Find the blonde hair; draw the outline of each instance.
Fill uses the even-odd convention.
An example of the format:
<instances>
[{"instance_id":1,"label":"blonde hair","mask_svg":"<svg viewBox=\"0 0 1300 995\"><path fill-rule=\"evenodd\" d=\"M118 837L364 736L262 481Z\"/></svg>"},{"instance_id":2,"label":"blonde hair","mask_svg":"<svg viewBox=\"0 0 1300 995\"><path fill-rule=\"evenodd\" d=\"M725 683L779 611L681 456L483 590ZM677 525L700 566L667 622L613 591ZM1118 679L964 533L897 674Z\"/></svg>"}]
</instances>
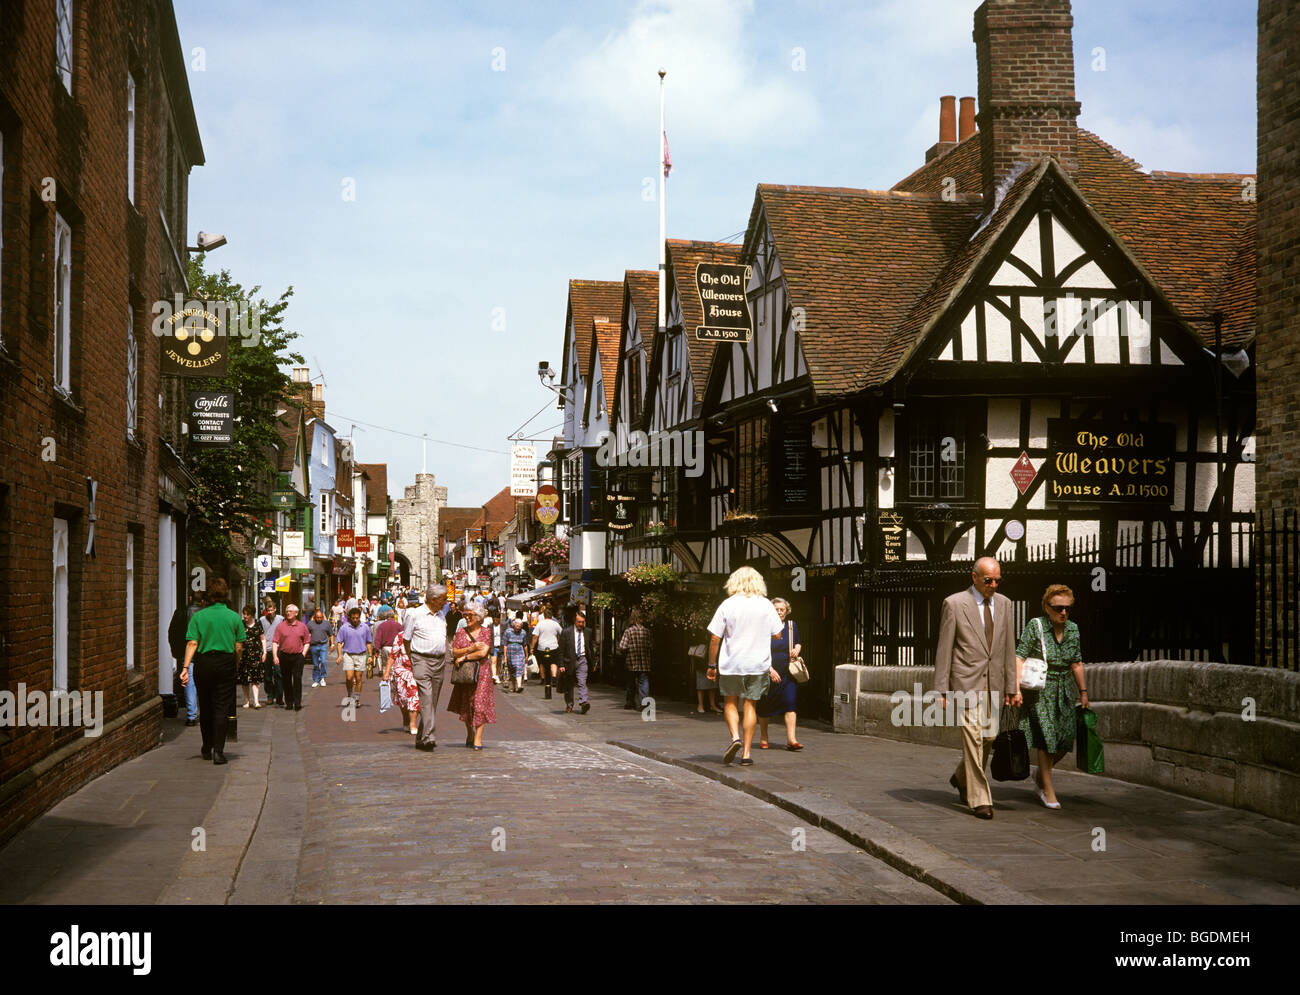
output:
<instances>
[{"instance_id":1,"label":"blonde hair","mask_svg":"<svg viewBox=\"0 0 1300 995\"><path fill-rule=\"evenodd\" d=\"M1070 588L1063 584L1054 584L1047 587L1041 602L1044 614L1048 614L1049 610L1048 607L1051 600L1056 597L1063 594L1067 596L1073 605L1075 598Z\"/></svg>"},{"instance_id":2,"label":"blonde hair","mask_svg":"<svg viewBox=\"0 0 1300 995\"><path fill-rule=\"evenodd\" d=\"M764 579L758 571L751 567L746 566L739 568L731 574L726 583L726 591L729 596L741 595L750 596L766 597L767 591Z\"/></svg>"}]
</instances>

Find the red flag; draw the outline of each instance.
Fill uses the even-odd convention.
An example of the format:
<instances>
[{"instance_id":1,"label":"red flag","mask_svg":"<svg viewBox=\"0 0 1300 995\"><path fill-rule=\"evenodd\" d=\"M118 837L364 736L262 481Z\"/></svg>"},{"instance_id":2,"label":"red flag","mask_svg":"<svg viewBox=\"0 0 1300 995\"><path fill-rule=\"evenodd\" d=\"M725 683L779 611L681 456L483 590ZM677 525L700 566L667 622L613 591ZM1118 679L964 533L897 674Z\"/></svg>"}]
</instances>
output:
<instances>
[{"instance_id":1,"label":"red flag","mask_svg":"<svg viewBox=\"0 0 1300 995\"><path fill-rule=\"evenodd\" d=\"M663 133L663 168L664 176L668 177L671 171L672 163L666 132Z\"/></svg>"}]
</instances>

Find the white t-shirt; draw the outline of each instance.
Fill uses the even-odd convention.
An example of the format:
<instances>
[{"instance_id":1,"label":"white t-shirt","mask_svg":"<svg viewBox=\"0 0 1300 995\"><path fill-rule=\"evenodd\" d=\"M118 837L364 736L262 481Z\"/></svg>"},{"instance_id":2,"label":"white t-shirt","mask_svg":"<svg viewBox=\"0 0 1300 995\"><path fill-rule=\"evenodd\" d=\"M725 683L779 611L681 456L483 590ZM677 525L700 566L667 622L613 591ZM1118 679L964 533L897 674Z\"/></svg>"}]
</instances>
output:
<instances>
[{"instance_id":1,"label":"white t-shirt","mask_svg":"<svg viewBox=\"0 0 1300 995\"><path fill-rule=\"evenodd\" d=\"M446 620L444 616L432 612L425 603L416 607L408 609L404 627L403 638L410 651L428 655L440 655L445 653L447 648Z\"/></svg>"},{"instance_id":2,"label":"white t-shirt","mask_svg":"<svg viewBox=\"0 0 1300 995\"><path fill-rule=\"evenodd\" d=\"M543 618L534 629L534 634L537 638L537 650L550 651L558 649L558 644L562 629L560 623L553 618Z\"/></svg>"},{"instance_id":3,"label":"white t-shirt","mask_svg":"<svg viewBox=\"0 0 1300 995\"><path fill-rule=\"evenodd\" d=\"M723 675L753 675L767 673L771 666L771 637L780 634L784 625L771 602L767 598L759 596L733 595L721 603L708 627L708 631L722 640L718 657L718 674Z\"/></svg>"}]
</instances>

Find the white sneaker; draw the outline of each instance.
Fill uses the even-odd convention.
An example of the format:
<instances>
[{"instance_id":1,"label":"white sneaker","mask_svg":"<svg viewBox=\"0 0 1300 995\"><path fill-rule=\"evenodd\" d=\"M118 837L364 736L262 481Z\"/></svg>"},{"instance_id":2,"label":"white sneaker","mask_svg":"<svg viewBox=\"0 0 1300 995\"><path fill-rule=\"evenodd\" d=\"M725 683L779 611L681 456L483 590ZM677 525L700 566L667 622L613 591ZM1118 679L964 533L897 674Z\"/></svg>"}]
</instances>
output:
<instances>
[{"instance_id":1,"label":"white sneaker","mask_svg":"<svg viewBox=\"0 0 1300 995\"><path fill-rule=\"evenodd\" d=\"M311 686L313 687L311 688L316 688L319 686L319 682L315 681L314 680Z\"/></svg>"},{"instance_id":2,"label":"white sneaker","mask_svg":"<svg viewBox=\"0 0 1300 995\"><path fill-rule=\"evenodd\" d=\"M324 688L325 686L326 688L326 682L323 678L320 682L320 687Z\"/></svg>"}]
</instances>

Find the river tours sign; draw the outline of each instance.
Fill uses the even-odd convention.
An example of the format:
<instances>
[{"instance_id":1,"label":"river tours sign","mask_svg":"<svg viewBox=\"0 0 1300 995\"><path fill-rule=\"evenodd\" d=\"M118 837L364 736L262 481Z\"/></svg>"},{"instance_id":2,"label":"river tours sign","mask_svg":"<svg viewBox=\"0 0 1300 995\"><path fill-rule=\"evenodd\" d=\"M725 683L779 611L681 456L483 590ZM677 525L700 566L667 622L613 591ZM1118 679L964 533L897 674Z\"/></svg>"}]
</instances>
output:
<instances>
[{"instance_id":1,"label":"river tours sign","mask_svg":"<svg viewBox=\"0 0 1300 995\"><path fill-rule=\"evenodd\" d=\"M1046 500L1048 504L1119 504L1170 505L1174 495L1175 431L1173 424L1048 419L1048 459L1046 463Z\"/></svg>"},{"instance_id":2,"label":"river tours sign","mask_svg":"<svg viewBox=\"0 0 1300 995\"><path fill-rule=\"evenodd\" d=\"M697 263L695 277L704 323L696 329L697 341L748 343L751 337L751 324L746 289L751 273L750 266L725 264Z\"/></svg>"}]
</instances>

